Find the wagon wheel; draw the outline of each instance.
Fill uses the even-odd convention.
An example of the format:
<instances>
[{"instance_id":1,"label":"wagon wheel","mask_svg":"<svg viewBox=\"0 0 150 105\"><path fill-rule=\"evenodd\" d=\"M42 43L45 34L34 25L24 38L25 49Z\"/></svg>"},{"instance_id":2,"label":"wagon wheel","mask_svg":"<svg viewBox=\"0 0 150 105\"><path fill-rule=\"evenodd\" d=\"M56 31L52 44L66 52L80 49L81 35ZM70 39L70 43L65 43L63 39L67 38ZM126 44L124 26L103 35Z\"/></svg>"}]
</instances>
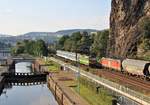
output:
<instances>
[{"instance_id":1,"label":"wagon wheel","mask_svg":"<svg viewBox=\"0 0 150 105\"><path fill-rule=\"evenodd\" d=\"M148 71L150 64L150 63L147 63L144 68L143 73L145 76L149 76L150 74L149 69Z\"/></svg>"}]
</instances>

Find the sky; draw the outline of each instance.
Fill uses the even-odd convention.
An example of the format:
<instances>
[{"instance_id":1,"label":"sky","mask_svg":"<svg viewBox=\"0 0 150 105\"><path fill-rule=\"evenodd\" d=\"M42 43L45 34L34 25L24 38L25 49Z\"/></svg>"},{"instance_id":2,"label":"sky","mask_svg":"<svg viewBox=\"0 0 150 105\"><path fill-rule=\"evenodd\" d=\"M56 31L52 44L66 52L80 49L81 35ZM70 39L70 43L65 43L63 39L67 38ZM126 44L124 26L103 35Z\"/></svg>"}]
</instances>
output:
<instances>
[{"instance_id":1,"label":"sky","mask_svg":"<svg viewBox=\"0 0 150 105\"><path fill-rule=\"evenodd\" d=\"M109 19L111 4L111 0L0 0L0 33L2 34L17 35L23 34L29 32L54 32L59 30L70 29L95 29L102 30L108 28L109 28Z\"/></svg>"}]
</instances>

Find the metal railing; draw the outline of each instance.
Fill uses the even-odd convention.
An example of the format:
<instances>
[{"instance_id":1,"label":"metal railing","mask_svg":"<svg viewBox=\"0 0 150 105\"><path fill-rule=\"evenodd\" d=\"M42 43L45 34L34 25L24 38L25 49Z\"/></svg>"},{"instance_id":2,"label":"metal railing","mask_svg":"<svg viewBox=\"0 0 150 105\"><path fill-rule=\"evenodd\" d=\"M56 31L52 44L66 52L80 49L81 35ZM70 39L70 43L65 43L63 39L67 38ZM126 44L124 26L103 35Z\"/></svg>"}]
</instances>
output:
<instances>
[{"instance_id":1,"label":"metal railing","mask_svg":"<svg viewBox=\"0 0 150 105\"><path fill-rule=\"evenodd\" d=\"M114 91L126 96L127 97L132 99L142 104L149 105L150 105L150 97L147 96L141 93L135 91L131 89L129 89L129 88L113 82L108 80L92 74L83 70L80 69L80 70L81 75L86 77L94 81L99 83L104 86ZM76 72L78 72L78 69L80 68L74 67L76 66L69 65L65 63L62 61L58 60L54 58L50 58L50 60L52 60L66 67L67 67L72 70Z\"/></svg>"}]
</instances>

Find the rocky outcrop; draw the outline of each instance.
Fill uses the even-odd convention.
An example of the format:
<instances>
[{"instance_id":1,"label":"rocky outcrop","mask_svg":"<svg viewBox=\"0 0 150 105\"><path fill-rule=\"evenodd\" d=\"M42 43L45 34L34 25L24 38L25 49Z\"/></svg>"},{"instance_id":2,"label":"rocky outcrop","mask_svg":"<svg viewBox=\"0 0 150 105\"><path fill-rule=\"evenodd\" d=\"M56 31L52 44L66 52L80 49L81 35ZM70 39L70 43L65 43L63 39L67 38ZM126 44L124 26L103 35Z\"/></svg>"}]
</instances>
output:
<instances>
[{"instance_id":1,"label":"rocky outcrop","mask_svg":"<svg viewBox=\"0 0 150 105\"><path fill-rule=\"evenodd\" d=\"M138 41L141 36L141 31L139 25L141 20L145 17L150 17L150 0L112 0L112 4L110 20L110 33L108 45L108 56L115 57L119 57L123 58L126 57L132 53L136 48L137 41Z\"/></svg>"}]
</instances>

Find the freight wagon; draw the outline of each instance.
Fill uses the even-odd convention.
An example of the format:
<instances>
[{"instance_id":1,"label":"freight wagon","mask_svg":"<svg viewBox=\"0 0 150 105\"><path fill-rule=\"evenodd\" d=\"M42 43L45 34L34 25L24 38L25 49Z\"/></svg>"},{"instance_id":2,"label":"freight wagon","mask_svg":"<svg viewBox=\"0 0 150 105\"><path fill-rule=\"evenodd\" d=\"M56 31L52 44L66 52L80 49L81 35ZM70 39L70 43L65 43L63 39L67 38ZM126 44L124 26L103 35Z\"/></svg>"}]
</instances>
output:
<instances>
[{"instance_id":1,"label":"freight wagon","mask_svg":"<svg viewBox=\"0 0 150 105\"><path fill-rule=\"evenodd\" d=\"M133 59L124 59L124 60L109 58L104 58L104 57L99 60L99 64L100 66L115 70L117 71L124 72L136 75L145 76L150 76L150 61L135 60ZM88 56L79 54L78 52L77 56L77 60L76 57L76 53L71 52L63 51L58 50L56 55L72 61L76 61L82 64L87 65L95 65L93 64L97 65L97 61L96 58L92 58Z\"/></svg>"},{"instance_id":2,"label":"freight wagon","mask_svg":"<svg viewBox=\"0 0 150 105\"><path fill-rule=\"evenodd\" d=\"M148 61L137 60L129 59L125 59L124 61L123 59L122 66L124 71L132 74L141 75L149 76L150 74L150 62Z\"/></svg>"},{"instance_id":3,"label":"freight wagon","mask_svg":"<svg viewBox=\"0 0 150 105\"><path fill-rule=\"evenodd\" d=\"M117 59L105 58L104 57L100 60L100 64L104 67L109 68L120 71L122 70L121 65L121 60Z\"/></svg>"}]
</instances>

